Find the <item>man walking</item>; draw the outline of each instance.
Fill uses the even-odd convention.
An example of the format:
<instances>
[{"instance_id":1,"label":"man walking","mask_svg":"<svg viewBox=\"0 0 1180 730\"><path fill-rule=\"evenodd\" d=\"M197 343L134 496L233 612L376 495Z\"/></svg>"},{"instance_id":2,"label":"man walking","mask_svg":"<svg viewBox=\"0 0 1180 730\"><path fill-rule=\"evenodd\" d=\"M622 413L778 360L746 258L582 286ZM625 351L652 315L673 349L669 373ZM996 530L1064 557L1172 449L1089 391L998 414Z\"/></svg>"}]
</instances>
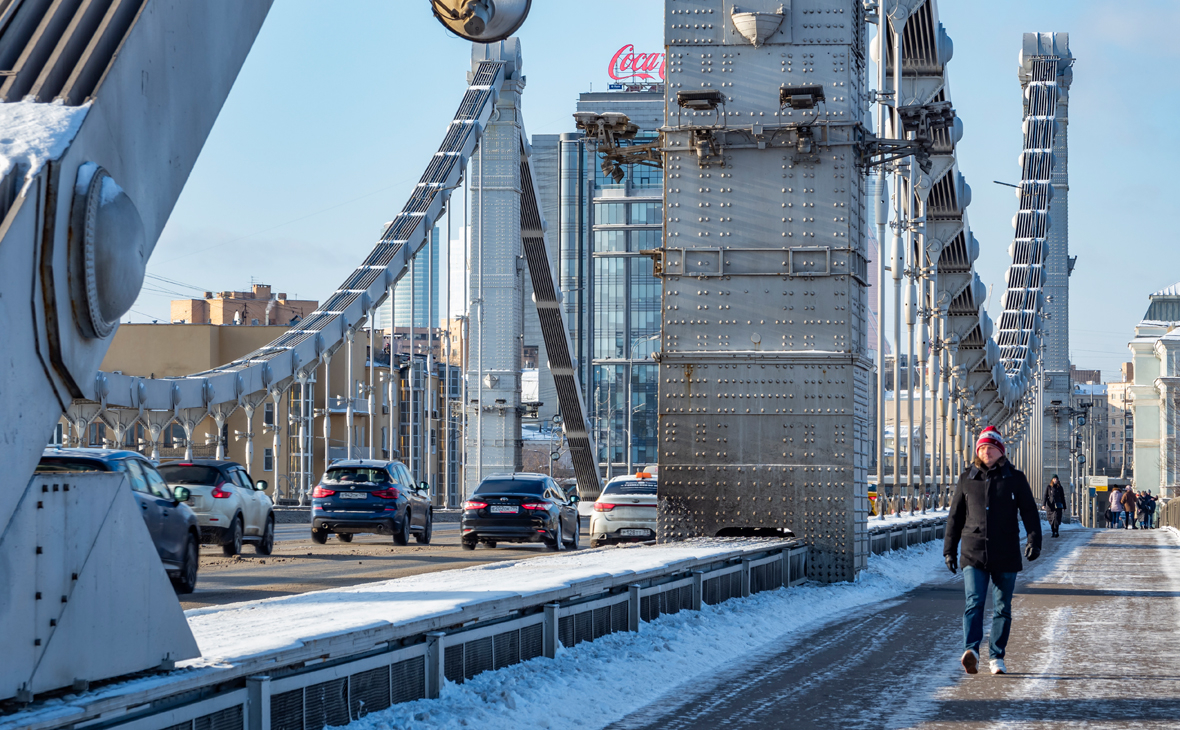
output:
<instances>
[{"instance_id":1,"label":"man walking","mask_svg":"<svg viewBox=\"0 0 1180 730\"><path fill-rule=\"evenodd\" d=\"M1122 500L1124 519L1125 520L1124 529L1138 529L1135 524L1137 497L1132 487L1128 485L1123 493Z\"/></svg>"},{"instance_id":2,"label":"man walking","mask_svg":"<svg viewBox=\"0 0 1180 730\"><path fill-rule=\"evenodd\" d=\"M1065 507L1065 500L1064 489L1055 473L1044 492L1043 504L1050 527L1052 537L1059 537L1059 528L1062 521Z\"/></svg>"},{"instance_id":3,"label":"man walking","mask_svg":"<svg viewBox=\"0 0 1180 730\"><path fill-rule=\"evenodd\" d=\"M1150 492L1144 490L1140 495L1138 503L1138 510L1142 523L1143 529L1152 529L1152 520L1155 509L1156 500Z\"/></svg>"},{"instance_id":4,"label":"man walking","mask_svg":"<svg viewBox=\"0 0 1180 730\"><path fill-rule=\"evenodd\" d=\"M1028 535L1023 555L1032 562L1040 555L1042 538L1036 502L1026 477L1005 458L1005 445L1000 432L989 425L977 439L974 463L960 477L951 501L944 540L944 559L952 573L958 572L960 539L966 602L964 617L964 652L961 662L968 675L977 673L983 633L983 618L985 598L990 580L992 584L993 616L990 638L990 666L992 674L1006 674L1004 658L1012 622L1011 606L1017 575L1022 568L1018 523L1022 520Z\"/></svg>"}]
</instances>

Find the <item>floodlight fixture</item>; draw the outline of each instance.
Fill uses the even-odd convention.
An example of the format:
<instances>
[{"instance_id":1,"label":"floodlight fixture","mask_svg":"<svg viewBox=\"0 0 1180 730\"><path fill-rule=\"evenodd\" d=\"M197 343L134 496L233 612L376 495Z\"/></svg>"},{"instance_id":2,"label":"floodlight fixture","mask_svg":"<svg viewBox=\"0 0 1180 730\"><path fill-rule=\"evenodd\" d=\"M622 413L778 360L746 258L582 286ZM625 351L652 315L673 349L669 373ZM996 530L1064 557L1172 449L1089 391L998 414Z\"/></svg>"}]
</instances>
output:
<instances>
[{"instance_id":1,"label":"floodlight fixture","mask_svg":"<svg viewBox=\"0 0 1180 730\"><path fill-rule=\"evenodd\" d=\"M723 103L723 96L721 92L715 89L677 91L677 102L680 107L687 109L701 111L713 110Z\"/></svg>"}]
</instances>

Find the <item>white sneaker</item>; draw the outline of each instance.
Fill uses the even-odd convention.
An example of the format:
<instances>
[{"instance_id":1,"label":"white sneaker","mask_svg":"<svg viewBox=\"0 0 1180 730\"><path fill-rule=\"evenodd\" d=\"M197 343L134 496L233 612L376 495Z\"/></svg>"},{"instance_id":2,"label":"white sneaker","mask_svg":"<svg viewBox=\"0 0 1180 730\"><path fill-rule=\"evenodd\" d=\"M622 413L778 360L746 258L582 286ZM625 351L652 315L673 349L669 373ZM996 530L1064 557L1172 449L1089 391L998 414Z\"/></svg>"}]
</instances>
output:
<instances>
[{"instance_id":1,"label":"white sneaker","mask_svg":"<svg viewBox=\"0 0 1180 730\"><path fill-rule=\"evenodd\" d=\"M990 660L990 665L991 673L994 675L1006 674L1007 670L1004 660L1000 658Z\"/></svg>"},{"instance_id":2,"label":"white sneaker","mask_svg":"<svg viewBox=\"0 0 1180 730\"><path fill-rule=\"evenodd\" d=\"M961 662L967 674L976 674L978 670L979 655L974 649L967 649L962 656Z\"/></svg>"}]
</instances>

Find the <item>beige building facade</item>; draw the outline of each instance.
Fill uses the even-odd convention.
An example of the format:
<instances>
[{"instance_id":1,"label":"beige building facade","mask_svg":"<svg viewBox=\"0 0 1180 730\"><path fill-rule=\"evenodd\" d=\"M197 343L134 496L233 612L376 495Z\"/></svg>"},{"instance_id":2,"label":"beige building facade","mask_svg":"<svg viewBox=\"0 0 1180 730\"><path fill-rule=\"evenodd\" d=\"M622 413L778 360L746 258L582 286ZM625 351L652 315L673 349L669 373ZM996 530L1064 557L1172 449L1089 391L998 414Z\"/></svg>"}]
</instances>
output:
<instances>
[{"instance_id":1,"label":"beige building facade","mask_svg":"<svg viewBox=\"0 0 1180 730\"><path fill-rule=\"evenodd\" d=\"M318 301L289 299L286 293L273 293L269 285L254 284L250 291L205 292L205 296L200 299L172 300L170 308L170 321L175 324L246 325L258 326L288 325L301 320L317 309Z\"/></svg>"}]
</instances>

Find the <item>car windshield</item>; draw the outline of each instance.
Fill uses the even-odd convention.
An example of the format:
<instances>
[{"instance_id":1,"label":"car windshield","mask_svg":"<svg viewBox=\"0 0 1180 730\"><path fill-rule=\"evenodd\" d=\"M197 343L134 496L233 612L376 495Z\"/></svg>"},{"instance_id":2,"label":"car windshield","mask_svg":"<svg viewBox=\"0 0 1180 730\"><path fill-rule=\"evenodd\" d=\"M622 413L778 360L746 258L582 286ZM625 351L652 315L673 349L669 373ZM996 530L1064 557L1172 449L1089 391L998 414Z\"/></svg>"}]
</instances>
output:
<instances>
[{"instance_id":1,"label":"car windshield","mask_svg":"<svg viewBox=\"0 0 1180 730\"><path fill-rule=\"evenodd\" d=\"M474 494L498 494L502 493L515 494L544 495L545 489L545 482L537 479L487 479L480 484Z\"/></svg>"},{"instance_id":2,"label":"car windshield","mask_svg":"<svg viewBox=\"0 0 1180 730\"><path fill-rule=\"evenodd\" d=\"M652 495L656 494L657 489L655 481L645 481L637 480L635 481L625 481L610 483L604 489L602 494L607 495Z\"/></svg>"},{"instance_id":3,"label":"car windshield","mask_svg":"<svg viewBox=\"0 0 1180 730\"><path fill-rule=\"evenodd\" d=\"M36 468L35 473L85 472L90 471L106 471L110 470L100 461L88 459L56 458L47 457L42 459Z\"/></svg>"},{"instance_id":4,"label":"car windshield","mask_svg":"<svg viewBox=\"0 0 1180 730\"><path fill-rule=\"evenodd\" d=\"M169 484L205 485L213 486L225 480L221 475L218 469L209 466L193 465L164 464L159 467L159 472Z\"/></svg>"},{"instance_id":5,"label":"car windshield","mask_svg":"<svg viewBox=\"0 0 1180 730\"><path fill-rule=\"evenodd\" d=\"M388 483L390 479L388 472L380 468L343 467L345 468L333 468L328 470L323 479L324 483L337 483L341 484L358 483L371 483L375 484Z\"/></svg>"}]
</instances>

